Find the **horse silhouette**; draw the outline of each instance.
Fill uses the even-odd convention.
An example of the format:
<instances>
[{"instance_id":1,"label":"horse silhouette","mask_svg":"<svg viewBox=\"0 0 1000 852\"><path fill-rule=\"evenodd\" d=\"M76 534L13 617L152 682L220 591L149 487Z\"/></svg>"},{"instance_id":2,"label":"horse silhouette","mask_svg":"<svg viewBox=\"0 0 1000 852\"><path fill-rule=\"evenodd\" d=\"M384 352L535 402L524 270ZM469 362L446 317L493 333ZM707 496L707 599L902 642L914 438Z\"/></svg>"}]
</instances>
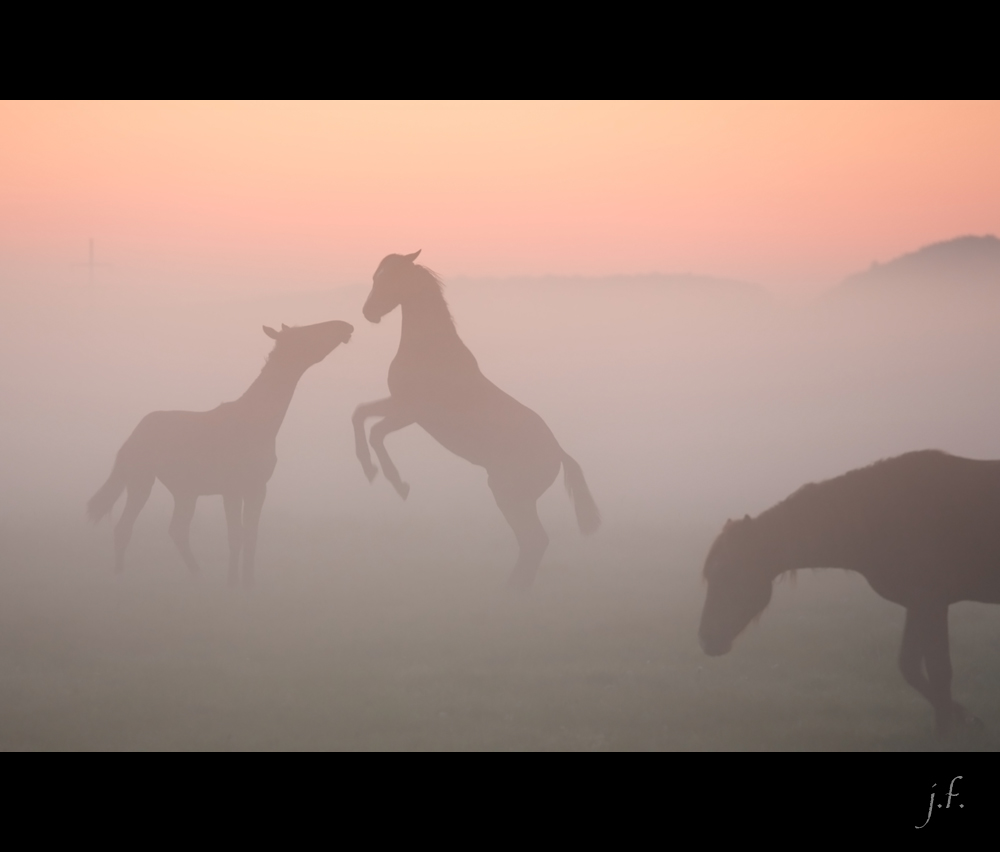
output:
<instances>
[{"instance_id":1,"label":"horse silhouette","mask_svg":"<svg viewBox=\"0 0 1000 852\"><path fill-rule=\"evenodd\" d=\"M413 263L420 251L409 255L390 254L381 262L373 276L373 286L363 308L363 316L374 324L399 305L403 311L400 344L387 376L391 397L358 406L353 416L357 456L370 482L378 471L371 458L364 425L367 418L382 417L370 430L370 442L385 475L403 499L410 493L384 447L386 435L417 422L446 449L487 470L488 484L503 515L515 533L520 552L509 585L520 589L530 587L549 541L537 513L537 499L550 487L562 466L581 532L590 533L598 528L601 518L578 463L565 453L541 417L494 385L481 373L477 361L459 337L442 292L441 282L429 269Z\"/></svg>"},{"instance_id":2,"label":"horse silhouette","mask_svg":"<svg viewBox=\"0 0 1000 852\"><path fill-rule=\"evenodd\" d=\"M136 518L146 502L157 477L174 496L174 513L168 530L190 571L196 575L200 571L190 547L189 532L198 496L223 495L228 531L230 585L239 583L241 552L243 584L252 585L259 516L276 463L275 440L299 380L309 367L321 361L340 344L348 342L354 328L346 322L332 321L301 327L282 326L281 332L265 326L264 332L277 342L259 376L239 399L206 412L156 411L144 417L118 452L110 477L88 503L88 517L96 522L109 513L122 492L127 489L127 502L114 531L116 573L123 571L124 555Z\"/></svg>"},{"instance_id":3,"label":"horse silhouette","mask_svg":"<svg viewBox=\"0 0 1000 852\"><path fill-rule=\"evenodd\" d=\"M904 679L933 705L938 735L944 735L954 723L982 724L952 699L948 622L948 605L961 601L1000 603L1000 461L969 460L934 451L916 451L816 484L808 484L758 517L727 522L708 553L703 572L709 586L698 634L704 651L713 656L728 653L735 638L770 601L773 578L796 568L838 567L859 572L880 596L907 608L899 663Z\"/></svg>"}]
</instances>

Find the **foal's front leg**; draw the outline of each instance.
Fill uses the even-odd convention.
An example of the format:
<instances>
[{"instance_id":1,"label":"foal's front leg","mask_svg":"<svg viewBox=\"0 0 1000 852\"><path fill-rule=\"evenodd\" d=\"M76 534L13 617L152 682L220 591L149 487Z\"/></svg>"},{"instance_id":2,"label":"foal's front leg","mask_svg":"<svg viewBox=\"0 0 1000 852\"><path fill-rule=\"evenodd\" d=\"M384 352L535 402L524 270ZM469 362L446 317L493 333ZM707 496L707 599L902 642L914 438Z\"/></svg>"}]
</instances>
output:
<instances>
[{"instance_id":1,"label":"foal's front leg","mask_svg":"<svg viewBox=\"0 0 1000 852\"><path fill-rule=\"evenodd\" d=\"M356 454L369 481L373 481L378 472L378 468L372 462L365 430L365 421L372 417L385 417L391 413L394 401L390 397L378 401L362 404L357 407L352 417L352 422L355 434Z\"/></svg>"},{"instance_id":2,"label":"foal's front leg","mask_svg":"<svg viewBox=\"0 0 1000 852\"><path fill-rule=\"evenodd\" d=\"M254 568L258 531L258 526L262 508L266 495L266 482L249 488L244 495L242 520L243 536L243 572L242 581L245 588L252 587L254 580Z\"/></svg>"},{"instance_id":3,"label":"foal's front leg","mask_svg":"<svg viewBox=\"0 0 1000 852\"><path fill-rule=\"evenodd\" d=\"M200 568L194 556L190 546L190 528L194 513L197 499L197 495L179 493L174 495L175 504L174 511L169 528L169 533L193 576L200 574Z\"/></svg>"},{"instance_id":4,"label":"foal's front leg","mask_svg":"<svg viewBox=\"0 0 1000 852\"><path fill-rule=\"evenodd\" d=\"M240 557L243 545L243 495L237 492L223 495L227 526L229 550L229 562L228 581L230 586L236 586L239 582L239 573Z\"/></svg>"}]
</instances>

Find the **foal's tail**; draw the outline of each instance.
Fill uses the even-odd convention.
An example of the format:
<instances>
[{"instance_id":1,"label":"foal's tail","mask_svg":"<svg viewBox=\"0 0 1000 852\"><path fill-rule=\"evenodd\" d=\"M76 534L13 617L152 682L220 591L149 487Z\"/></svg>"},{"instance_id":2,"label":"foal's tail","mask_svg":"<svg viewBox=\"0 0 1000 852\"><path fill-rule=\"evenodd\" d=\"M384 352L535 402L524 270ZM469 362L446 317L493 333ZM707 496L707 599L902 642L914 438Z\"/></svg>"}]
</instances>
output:
<instances>
[{"instance_id":1,"label":"foal's tail","mask_svg":"<svg viewBox=\"0 0 1000 852\"><path fill-rule=\"evenodd\" d=\"M563 451L562 458L565 485L573 502L579 528L583 534L590 534L597 530L601 522L600 512L591 494L584 477L582 469L576 461Z\"/></svg>"},{"instance_id":2,"label":"foal's tail","mask_svg":"<svg viewBox=\"0 0 1000 852\"><path fill-rule=\"evenodd\" d=\"M87 514L91 522L96 523L109 513L124 490L126 486L125 464L123 458L123 452L119 451L112 471L108 479L88 502L87 507Z\"/></svg>"}]
</instances>

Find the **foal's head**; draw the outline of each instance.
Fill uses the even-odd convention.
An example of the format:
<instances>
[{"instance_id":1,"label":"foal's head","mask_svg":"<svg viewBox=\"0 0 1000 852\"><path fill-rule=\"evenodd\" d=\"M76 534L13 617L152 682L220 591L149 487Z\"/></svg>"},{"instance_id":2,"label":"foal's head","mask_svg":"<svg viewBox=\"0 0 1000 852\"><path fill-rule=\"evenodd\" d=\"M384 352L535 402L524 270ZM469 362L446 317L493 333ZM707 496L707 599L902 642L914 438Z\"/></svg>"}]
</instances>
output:
<instances>
[{"instance_id":1,"label":"foal's head","mask_svg":"<svg viewBox=\"0 0 1000 852\"><path fill-rule=\"evenodd\" d=\"M329 321L306 326L292 327L282 324L280 332L264 325L264 333L276 341L276 345L269 358L269 363L273 363L291 368L305 369L321 361L340 344L348 342L354 329L349 323L338 321Z\"/></svg>"},{"instance_id":2,"label":"foal's head","mask_svg":"<svg viewBox=\"0 0 1000 852\"><path fill-rule=\"evenodd\" d=\"M440 292L440 284L437 278L427 269L414 263L420 251L407 255L391 254L385 257L376 270L373 276L373 285L362 311L365 318L374 323L378 323L381 317L395 309L408 295L419 288L433 286Z\"/></svg>"},{"instance_id":3,"label":"foal's head","mask_svg":"<svg viewBox=\"0 0 1000 852\"><path fill-rule=\"evenodd\" d=\"M766 606L771 598L774 567L769 550L754 522L748 516L740 521L728 521L709 551L704 568L704 576L708 584L708 591L699 628L699 639L704 651L713 656L725 654L730 650L733 641Z\"/></svg>"}]
</instances>

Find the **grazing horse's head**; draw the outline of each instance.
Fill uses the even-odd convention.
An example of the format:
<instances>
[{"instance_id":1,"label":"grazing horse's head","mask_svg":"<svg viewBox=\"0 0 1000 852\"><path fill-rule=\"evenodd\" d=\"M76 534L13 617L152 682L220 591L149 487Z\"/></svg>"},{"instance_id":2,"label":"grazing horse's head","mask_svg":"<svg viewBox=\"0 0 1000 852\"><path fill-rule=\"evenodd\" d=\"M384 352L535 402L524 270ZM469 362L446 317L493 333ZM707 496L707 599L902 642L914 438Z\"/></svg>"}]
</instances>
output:
<instances>
[{"instance_id":1,"label":"grazing horse's head","mask_svg":"<svg viewBox=\"0 0 1000 852\"><path fill-rule=\"evenodd\" d=\"M365 318L374 323L378 323L383 316L396 308L402 301L406 286L416 269L414 262L420 253L420 250L408 255L391 254L385 257L376 270L373 276L373 285L362 311Z\"/></svg>"},{"instance_id":2,"label":"grazing horse's head","mask_svg":"<svg viewBox=\"0 0 1000 852\"><path fill-rule=\"evenodd\" d=\"M283 366L305 369L321 361L338 346L349 341L354 329L349 323L335 320L301 327L292 327L282 324L280 332L264 325L264 333L276 341L276 345L269 359Z\"/></svg>"},{"instance_id":3,"label":"grazing horse's head","mask_svg":"<svg viewBox=\"0 0 1000 852\"><path fill-rule=\"evenodd\" d=\"M734 640L767 605L771 598L774 567L769 551L753 521L748 516L741 521L728 521L709 551L704 568L704 576L708 585L708 591L702 614L699 630L699 640L704 651L711 656L723 655L729 651Z\"/></svg>"}]
</instances>

